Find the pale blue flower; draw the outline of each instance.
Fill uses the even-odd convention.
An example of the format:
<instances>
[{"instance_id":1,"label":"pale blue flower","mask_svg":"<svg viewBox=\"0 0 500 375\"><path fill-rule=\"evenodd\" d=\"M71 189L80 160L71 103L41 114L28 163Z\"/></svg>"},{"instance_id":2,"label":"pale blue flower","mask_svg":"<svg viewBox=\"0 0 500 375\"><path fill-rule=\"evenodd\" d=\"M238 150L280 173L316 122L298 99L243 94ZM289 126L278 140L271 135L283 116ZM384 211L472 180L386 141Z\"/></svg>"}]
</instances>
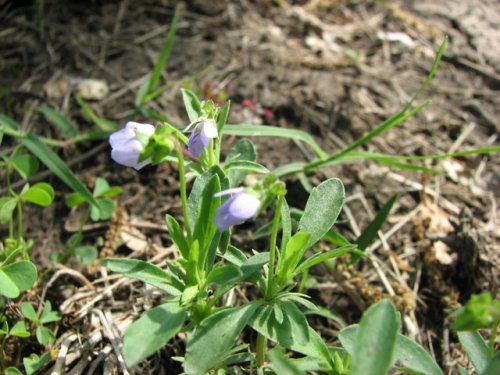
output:
<instances>
[{"instance_id":1,"label":"pale blue flower","mask_svg":"<svg viewBox=\"0 0 500 375\"><path fill-rule=\"evenodd\" d=\"M188 131L195 125L195 127L190 136L188 140L188 149L194 157L199 157L204 149L208 147L210 140L218 136L218 132L213 120L202 119L194 124L192 124L185 129Z\"/></svg>"},{"instance_id":2,"label":"pale blue flower","mask_svg":"<svg viewBox=\"0 0 500 375\"><path fill-rule=\"evenodd\" d=\"M138 160L141 152L145 146L144 141L142 141L138 138L137 133L149 137L154 134L155 130L154 126L149 124L144 124L133 122L128 122L124 128L111 134L109 140L112 149L111 158L116 162L125 166L139 170L146 165L150 163L150 159L140 162Z\"/></svg>"},{"instance_id":3,"label":"pale blue flower","mask_svg":"<svg viewBox=\"0 0 500 375\"><path fill-rule=\"evenodd\" d=\"M228 229L231 226L240 224L254 216L257 212L260 206L260 201L255 195L245 192L243 188L235 188L231 189L228 189L214 195L216 197L227 195L232 195L222 206L217 209L217 213L214 221L220 232Z\"/></svg>"}]
</instances>

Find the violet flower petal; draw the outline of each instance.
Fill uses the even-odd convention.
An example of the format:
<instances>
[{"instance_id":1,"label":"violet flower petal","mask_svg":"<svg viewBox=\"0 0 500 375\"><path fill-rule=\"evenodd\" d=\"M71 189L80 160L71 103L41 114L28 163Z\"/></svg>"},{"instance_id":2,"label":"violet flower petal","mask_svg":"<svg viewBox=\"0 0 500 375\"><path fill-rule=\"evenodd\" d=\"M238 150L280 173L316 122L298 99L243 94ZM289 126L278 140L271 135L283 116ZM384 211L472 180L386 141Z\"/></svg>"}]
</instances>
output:
<instances>
[{"instance_id":1,"label":"violet flower petal","mask_svg":"<svg viewBox=\"0 0 500 375\"><path fill-rule=\"evenodd\" d=\"M134 122L128 122L123 129L119 130L110 135L109 142L112 149L111 156L114 161L125 166L134 168L138 170L148 164L149 160L138 162L139 156L145 145L139 141L136 135L136 132L140 132L148 136L151 136L155 130L154 126L147 124L142 124Z\"/></svg>"},{"instance_id":2,"label":"violet flower petal","mask_svg":"<svg viewBox=\"0 0 500 375\"><path fill-rule=\"evenodd\" d=\"M191 134L188 140L188 149L195 157L199 157L205 148L207 148L211 139L216 138L218 134L217 130L212 121L205 120L199 123L195 128Z\"/></svg>"},{"instance_id":3,"label":"violet flower petal","mask_svg":"<svg viewBox=\"0 0 500 375\"><path fill-rule=\"evenodd\" d=\"M260 202L258 198L251 194L243 192L238 192L225 202L222 206L217 209L217 213L214 221L220 232L228 229L229 227L240 224L254 216L257 212L260 206Z\"/></svg>"}]
</instances>

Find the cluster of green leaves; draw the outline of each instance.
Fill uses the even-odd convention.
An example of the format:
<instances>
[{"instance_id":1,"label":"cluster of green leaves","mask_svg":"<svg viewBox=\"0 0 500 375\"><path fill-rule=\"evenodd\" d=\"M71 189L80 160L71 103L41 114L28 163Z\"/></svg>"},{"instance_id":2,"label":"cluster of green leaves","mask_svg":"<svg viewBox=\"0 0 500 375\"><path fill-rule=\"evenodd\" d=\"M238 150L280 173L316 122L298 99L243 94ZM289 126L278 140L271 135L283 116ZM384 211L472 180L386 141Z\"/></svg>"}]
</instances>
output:
<instances>
[{"instance_id":1,"label":"cluster of green leaves","mask_svg":"<svg viewBox=\"0 0 500 375\"><path fill-rule=\"evenodd\" d=\"M464 307L456 311L452 314L455 319L452 328L457 331L458 337L460 342L466 351L470 360L472 363L477 374L484 375L492 375L500 373L500 352L495 352L495 346L497 342L497 332L500 325L500 300L494 298L487 292L477 295L473 295ZM490 329L490 334L489 343L487 344L478 329ZM460 375L469 375L466 369L460 366L458 368Z\"/></svg>"},{"instance_id":2,"label":"cluster of green leaves","mask_svg":"<svg viewBox=\"0 0 500 375\"><path fill-rule=\"evenodd\" d=\"M24 301L21 305L21 312L24 318L28 320L31 328L27 327L25 320L18 320L10 330L7 320L3 317L3 323L0 332L0 338L4 335L4 341L10 336L14 336L25 339L32 336L31 331L34 329L37 342L48 350L41 355L33 354L24 358L23 362L26 373L30 375L35 373L46 365L51 359L51 355L50 350L55 341L55 335L53 331L47 327L47 324L58 322L61 318L59 312L53 310L50 301L46 301L43 309L40 314L36 312L32 304ZM5 369L5 373L11 375L18 375L22 374L16 367L9 367Z\"/></svg>"}]
</instances>

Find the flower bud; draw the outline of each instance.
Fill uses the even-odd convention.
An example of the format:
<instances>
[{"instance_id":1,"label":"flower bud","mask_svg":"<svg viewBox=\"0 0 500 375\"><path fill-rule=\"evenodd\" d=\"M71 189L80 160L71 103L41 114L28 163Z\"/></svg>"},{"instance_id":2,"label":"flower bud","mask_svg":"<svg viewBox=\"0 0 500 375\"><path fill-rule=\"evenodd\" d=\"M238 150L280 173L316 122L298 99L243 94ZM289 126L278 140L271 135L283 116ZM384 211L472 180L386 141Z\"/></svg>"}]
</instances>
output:
<instances>
[{"instance_id":1,"label":"flower bud","mask_svg":"<svg viewBox=\"0 0 500 375\"><path fill-rule=\"evenodd\" d=\"M128 122L124 128L111 134L109 140L112 149L111 158L116 162L125 166L139 170L146 165L150 163L150 160L146 160L139 162L139 157L141 152L144 148L148 138L155 132L155 126L148 124L144 124L133 122Z\"/></svg>"}]
</instances>

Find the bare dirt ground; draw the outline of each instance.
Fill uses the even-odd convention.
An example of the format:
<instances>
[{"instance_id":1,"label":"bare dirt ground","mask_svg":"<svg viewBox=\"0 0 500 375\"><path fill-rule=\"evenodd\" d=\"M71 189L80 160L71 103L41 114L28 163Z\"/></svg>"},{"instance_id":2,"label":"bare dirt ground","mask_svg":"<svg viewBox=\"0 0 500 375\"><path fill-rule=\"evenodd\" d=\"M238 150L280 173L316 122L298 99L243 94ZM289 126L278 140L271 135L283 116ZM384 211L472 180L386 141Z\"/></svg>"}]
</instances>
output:
<instances>
[{"instance_id":1,"label":"bare dirt ground","mask_svg":"<svg viewBox=\"0 0 500 375\"><path fill-rule=\"evenodd\" d=\"M173 85L152 105L180 127L188 124L178 89L187 85L211 98L221 92L233 101L230 123L261 123L304 130L312 134L326 151L334 152L367 132L403 107L426 77L441 41L448 34L450 41L439 70L426 95L433 102L424 111L370 143L366 150L392 154L427 155L498 145L500 70L500 9L496 0L445 1L391 1L315 0L290 2L265 0L209 1L186 1L173 51L163 79ZM499 234L500 156L495 154L426 162L430 166L444 170L446 175L432 175L393 169L368 161L328 167L308 176L313 185L328 177L340 177L346 186L347 200L338 230L353 240L394 193L399 198L378 240L369 249L376 261L359 263L356 267L316 268L308 292L319 303L353 324L366 306L385 296L393 299L404 316L404 331L431 351L446 370L465 359L450 330L444 309L463 304L472 293L487 290L500 297ZM34 1L0 1L0 111L16 119L26 129L44 136L62 138L34 109L43 104L51 105L69 117L82 132L93 129L76 102L76 86L81 78L105 79L111 91L101 99L89 102L98 115L122 124L133 114L135 93L152 68L160 50L173 13L173 1L46 1L43 9L37 12ZM75 355L69 366L76 374L107 357L109 365L121 369L112 348L121 331L143 311L159 301L160 295L138 283L109 274L99 266L83 268L74 262L64 266L51 263L50 253L64 250L64 242L75 229L74 216L62 203L68 189L51 176L40 175L57 186L59 202L44 210L29 210L26 237L36 240L32 256L43 271L35 292L22 297L36 303L41 293L65 314L58 332L58 347L67 347ZM88 225L85 232L88 241L103 238L99 257L116 256L140 257L162 265L174 255L162 224L165 213L178 214L180 206L174 166L149 167L139 173L116 165L110 160L106 139L67 146L59 152L83 181L92 186L96 177L105 177L111 184L123 186L118 212L109 224ZM271 169L293 161L311 160L311 151L289 140L256 138L260 162ZM166 358L183 353L182 339L148 360L137 373L175 373L180 367ZM302 207L307 195L296 178L287 179L289 205ZM311 321L330 344L335 344L338 327L335 322L318 319ZM13 342L13 358L41 350L34 343L23 347ZM240 238L247 239L253 224L246 224L238 230Z\"/></svg>"}]
</instances>

